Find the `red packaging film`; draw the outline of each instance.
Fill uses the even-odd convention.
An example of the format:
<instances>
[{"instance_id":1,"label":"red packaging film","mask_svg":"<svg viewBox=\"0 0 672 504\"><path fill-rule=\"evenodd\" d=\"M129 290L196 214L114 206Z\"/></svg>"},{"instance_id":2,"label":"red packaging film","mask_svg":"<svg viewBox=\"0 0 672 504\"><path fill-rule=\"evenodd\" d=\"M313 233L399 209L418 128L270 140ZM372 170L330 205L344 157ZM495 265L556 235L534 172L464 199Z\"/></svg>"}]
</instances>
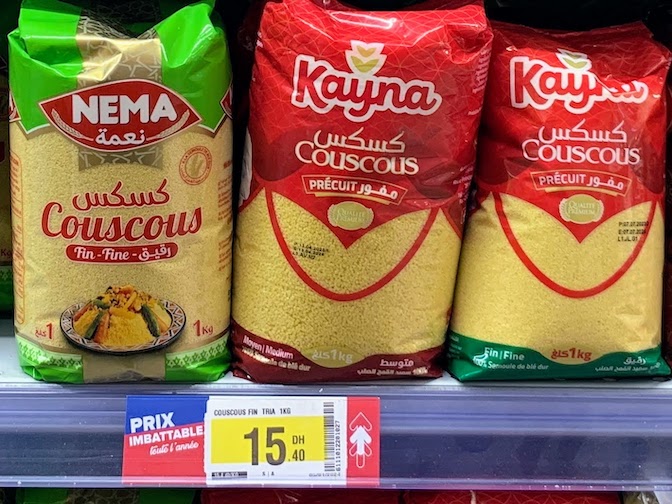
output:
<instances>
[{"instance_id":1,"label":"red packaging film","mask_svg":"<svg viewBox=\"0 0 672 504\"><path fill-rule=\"evenodd\" d=\"M404 496L405 504L620 504L620 499L617 492L609 493L592 492L588 493L570 492L536 492L514 491L456 491L452 492L430 491L407 491Z\"/></svg>"},{"instance_id":2,"label":"red packaging film","mask_svg":"<svg viewBox=\"0 0 672 504\"><path fill-rule=\"evenodd\" d=\"M226 489L222 490L203 490L200 504L226 504L243 503L266 504L341 504L345 502L349 504L401 504L401 493L396 491L378 490L315 489L305 490L294 490L254 489L250 490L236 489ZM585 503L589 504L602 504L600 503Z\"/></svg>"},{"instance_id":3,"label":"red packaging film","mask_svg":"<svg viewBox=\"0 0 672 504\"><path fill-rule=\"evenodd\" d=\"M475 162L475 145L487 74L492 35L481 3L461 0L432 0L401 11L360 11L335 1L286 0L267 3L261 19L250 96L250 117L240 199L235 256L234 316L235 320L234 348L238 374L263 382L302 382L439 376L459 254L466 200Z\"/></svg>"}]
</instances>

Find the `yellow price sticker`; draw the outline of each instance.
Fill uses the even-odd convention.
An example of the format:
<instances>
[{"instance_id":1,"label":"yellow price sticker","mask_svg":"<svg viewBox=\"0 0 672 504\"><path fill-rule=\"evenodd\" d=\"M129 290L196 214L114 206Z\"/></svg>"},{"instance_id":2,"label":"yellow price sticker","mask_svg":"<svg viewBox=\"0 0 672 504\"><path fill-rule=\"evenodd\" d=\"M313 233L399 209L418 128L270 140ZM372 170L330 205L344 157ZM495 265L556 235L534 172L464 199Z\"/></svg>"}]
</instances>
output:
<instances>
[{"instance_id":1,"label":"yellow price sticker","mask_svg":"<svg viewBox=\"0 0 672 504\"><path fill-rule=\"evenodd\" d=\"M213 397L208 400L205 418L205 470L209 486L255 481L281 481L291 484L307 480L314 481L343 482L346 478L347 456L347 398L265 397Z\"/></svg>"},{"instance_id":2,"label":"yellow price sticker","mask_svg":"<svg viewBox=\"0 0 672 504\"><path fill-rule=\"evenodd\" d=\"M253 466L263 465L278 466L286 463L299 462L319 462L325 460L325 441L324 418L320 416L307 416L305 417L287 417L225 418L213 419L211 425L211 449L210 460L215 464L249 464Z\"/></svg>"}]
</instances>

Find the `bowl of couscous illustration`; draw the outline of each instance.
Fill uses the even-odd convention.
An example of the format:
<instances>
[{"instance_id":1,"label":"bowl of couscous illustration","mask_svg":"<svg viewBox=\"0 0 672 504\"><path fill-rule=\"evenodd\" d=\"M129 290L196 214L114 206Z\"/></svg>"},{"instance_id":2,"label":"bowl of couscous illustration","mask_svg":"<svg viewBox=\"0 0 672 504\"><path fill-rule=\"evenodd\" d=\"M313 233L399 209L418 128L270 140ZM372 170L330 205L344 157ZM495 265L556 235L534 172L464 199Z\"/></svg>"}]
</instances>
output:
<instances>
[{"instance_id":1,"label":"bowl of couscous illustration","mask_svg":"<svg viewBox=\"0 0 672 504\"><path fill-rule=\"evenodd\" d=\"M143 291L138 290L132 285L108 287L104 293L86 302L75 304L67 308L61 315L61 329L66 338L75 346L95 352L122 355L147 352L162 349L175 342L181 334L186 324L186 316L184 310L172 301L160 300Z\"/></svg>"}]
</instances>

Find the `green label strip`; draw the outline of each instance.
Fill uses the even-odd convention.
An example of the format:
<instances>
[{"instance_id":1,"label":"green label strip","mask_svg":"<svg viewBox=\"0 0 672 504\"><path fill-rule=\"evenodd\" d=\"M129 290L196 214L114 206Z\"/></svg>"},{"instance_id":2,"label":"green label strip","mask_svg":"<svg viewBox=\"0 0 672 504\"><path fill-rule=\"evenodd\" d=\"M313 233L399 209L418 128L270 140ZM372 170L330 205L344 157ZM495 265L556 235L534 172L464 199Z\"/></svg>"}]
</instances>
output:
<instances>
[{"instance_id":1,"label":"green label strip","mask_svg":"<svg viewBox=\"0 0 672 504\"><path fill-rule=\"evenodd\" d=\"M662 357L660 346L635 353L617 352L605 355L593 361L577 364L563 364L549 359L540 353L532 349L487 342L451 332L449 336L449 371L461 381L482 380L523 380L546 379L583 379L613 377L666 376L671 370Z\"/></svg>"},{"instance_id":2,"label":"green label strip","mask_svg":"<svg viewBox=\"0 0 672 504\"><path fill-rule=\"evenodd\" d=\"M190 351L179 353L167 353L166 358L166 380L170 382L205 382L218 380L227 370L232 359L227 345L228 331L222 337L206 346Z\"/></svg>"},{"instance_id":3,"label":"green label strip","mask_svg":"<svg viewBox=\"0 0 672 504\"><path fill-rule=\"evenodd\" d=\"M23 370L29 375L36 379L44 380L50 382L73 383L84 383L82 356L81 355L50 352L26 339L17 334L16 338L18 346L20 363Z\"/></svg>"}]
</instances>

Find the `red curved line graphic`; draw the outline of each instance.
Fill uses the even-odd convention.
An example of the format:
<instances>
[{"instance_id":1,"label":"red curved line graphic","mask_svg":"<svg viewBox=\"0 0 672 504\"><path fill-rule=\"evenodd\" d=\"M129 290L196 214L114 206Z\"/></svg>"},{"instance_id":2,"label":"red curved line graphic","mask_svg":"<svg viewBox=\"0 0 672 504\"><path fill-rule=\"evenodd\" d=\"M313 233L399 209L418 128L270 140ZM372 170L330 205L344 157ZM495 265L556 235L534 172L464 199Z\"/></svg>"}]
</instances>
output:
<instances>
[{"instance_id":1,"label":"red curved line graphic","mask_svg":"<svg viewBox=\"0 0 672 504\"><path fill-rule=\"evenodd\" d=\"M272 192L267 189L266 194L267 204L275 237L286 259L292 268L305 284L322 296L335 301L345 302L358 300L373 294L385 286L391 281L408 265L424 242L438 214L439 209L432 209L419 235L409 250L395 267L378 281L362 290L351 293L336 293L324 287L311 278L294 257L281 231L272 197Z\"/></svg>"},{"instance_id":2,"label":"red curved line graphic","mask_svg":"<svg viewBox=\"0 0 672 504\"><path fill-rule=\"evenodd\" d=\"M649 235L648 231L641 240L639 240L632 253L619 269L610 277L603 282L594 287L583 290L575 290L567 288L557 283L544 274L532 261L525 252L515 236L505 213L500 194L493 193L496 209L500 223L509 243L519 258L531 273L541 282L547 287L562 295L570 298L579 299L591 297L604 291L621 279L630 268L639 255ZM648 218L648 222L652 223L655 215L656 202L652 202Z\"/></svg>"}]
</instances>

